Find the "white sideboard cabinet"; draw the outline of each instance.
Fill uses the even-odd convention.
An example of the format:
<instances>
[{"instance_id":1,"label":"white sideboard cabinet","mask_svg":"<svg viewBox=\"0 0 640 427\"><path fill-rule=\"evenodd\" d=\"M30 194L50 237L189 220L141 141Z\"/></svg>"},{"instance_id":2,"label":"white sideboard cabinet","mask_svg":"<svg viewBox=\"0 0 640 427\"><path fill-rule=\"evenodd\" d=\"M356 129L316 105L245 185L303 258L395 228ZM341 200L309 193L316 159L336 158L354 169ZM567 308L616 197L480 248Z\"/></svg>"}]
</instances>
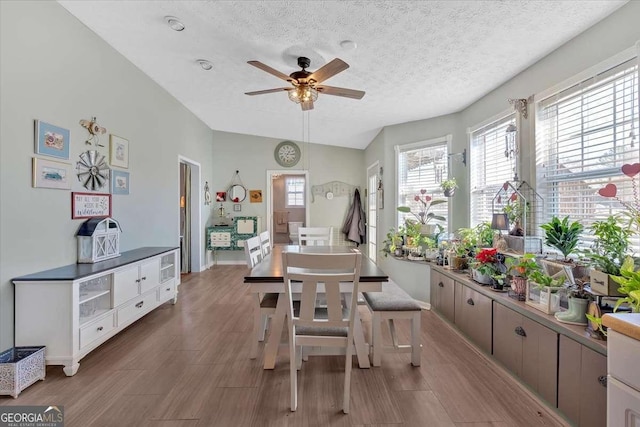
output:
<instances>
[{"instance_id":1,"label":"white sideboard cabinet","mask_svg":"<svg viewBox=\"0 0 640 427\"><path fill-rule=\"evenodd\" d=\"M15 346L46 345L45 358L47 365L63 365L65 374L70 377L77 372L80 360L90 352L114 335L163 303L171 300L176 303L180 279L179 268L180 256L179 249L171 247L146 247L122 253L120 257L93 264L74 264L13 279L15 287Z\"/></svg>"}]
</instances>

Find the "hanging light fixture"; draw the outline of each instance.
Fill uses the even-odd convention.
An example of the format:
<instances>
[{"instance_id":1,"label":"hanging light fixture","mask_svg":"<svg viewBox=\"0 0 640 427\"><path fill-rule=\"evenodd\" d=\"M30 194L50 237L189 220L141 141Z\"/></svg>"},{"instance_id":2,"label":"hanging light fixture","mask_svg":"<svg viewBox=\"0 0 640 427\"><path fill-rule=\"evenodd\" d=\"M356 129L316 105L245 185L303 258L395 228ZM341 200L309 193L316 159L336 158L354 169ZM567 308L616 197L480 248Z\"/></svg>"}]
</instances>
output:
<instances>
[{"instance_id":1,"label":"hanging light fixture","mask_svg":"<svg viewBox=\"0 0 640 427\"><path fill-rule=\"evenodd\" d=\"M288 95L289 99L297 104L310 101L315 102L318 96L318 91L313 87L305 83L306 84L300 84L296 86L292 89L288 91Z\"/></svg>"}]
</instances>

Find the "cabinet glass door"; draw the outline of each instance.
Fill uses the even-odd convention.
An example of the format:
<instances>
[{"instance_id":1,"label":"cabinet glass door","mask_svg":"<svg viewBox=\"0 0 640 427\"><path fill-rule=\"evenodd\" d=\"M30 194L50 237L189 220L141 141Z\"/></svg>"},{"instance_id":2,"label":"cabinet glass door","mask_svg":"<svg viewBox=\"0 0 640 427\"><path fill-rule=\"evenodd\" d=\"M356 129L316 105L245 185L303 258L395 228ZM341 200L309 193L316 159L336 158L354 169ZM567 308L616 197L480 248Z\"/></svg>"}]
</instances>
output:
<instances>
[{"instance_id":1,"label":"cabinet glass door","mask_svg":"<svg viewBox=\"0 0 640 427\"><path fill-rule=\"evenodd\" d=\"M90 279L79 283L79 322L82 324L112 309L111 300L112 278L111 274L106 275Z\"/></svg>"}]
</instances>

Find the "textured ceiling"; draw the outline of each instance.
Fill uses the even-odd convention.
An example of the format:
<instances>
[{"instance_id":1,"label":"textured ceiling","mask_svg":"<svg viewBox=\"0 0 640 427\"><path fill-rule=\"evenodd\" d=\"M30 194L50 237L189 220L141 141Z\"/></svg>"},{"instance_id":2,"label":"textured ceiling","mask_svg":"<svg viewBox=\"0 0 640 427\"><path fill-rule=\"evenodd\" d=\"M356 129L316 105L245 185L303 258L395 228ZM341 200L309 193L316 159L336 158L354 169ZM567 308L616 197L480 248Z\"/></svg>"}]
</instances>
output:
<instances>
[{"instance_id":1,"label":"textured ceiling","mask_svg":"<svg viewBox=\"0 0 640 427\"><path fill-rule=\"evenodd\" d=\"M460 111L623 5L626 1L523 1L256 1L69 1L59 3L164 88L213 129L233 132L365 149L383 126L433 117ZM282 92L250 97L245 92L286 86L286 82L247 64L247 60L258 60L286 74L298 70L296 59L299 55L311 58L311 71L338 57L349 63L351 68L324 82L328 85L367 91L362 101L320 94L309 116L309 130L303 132L303 112ZM163 18L168 15L177 16L187 27L182 33L169 29ZM194 60L202 58L211 61L214 69L205 72ZM344 50L339 43L350 39L357 43L357 49Z\"/></svg>"}]
</instances>

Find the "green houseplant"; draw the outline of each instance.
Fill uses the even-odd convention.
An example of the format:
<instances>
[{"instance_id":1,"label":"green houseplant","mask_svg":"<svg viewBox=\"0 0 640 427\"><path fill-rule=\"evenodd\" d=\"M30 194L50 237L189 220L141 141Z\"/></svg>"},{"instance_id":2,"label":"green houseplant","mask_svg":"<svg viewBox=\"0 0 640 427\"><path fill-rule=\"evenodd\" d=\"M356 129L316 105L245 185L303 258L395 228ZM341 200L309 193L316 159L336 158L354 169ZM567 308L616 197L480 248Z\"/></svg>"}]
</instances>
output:
<instances>
[{"instance_id":1,"label":"green houseplant","mask_svg":"<svg viewBox=\"0 0 640 427\"><path fill-rule=\"evenodd\" d=\"M563 287L567 276L563 272L554 276L547 275L540 270L536 270L531 273L527 285L527 293L525 303L548 314L554 314L560 310L560 299L562 292L567 288Z\"/></svg>"},{"instance_id":2,"label":"green houseplant","mask_svg":"<svg viewBox=\"0 0 640 427\"><path fill-rule=\"evenodd\" d=\"M544 243L557 249L564 256L564 262L570 262L569 255L573 253L578 243L580 234L583 230L583 225L576 221L570 223L568 215L561 220L557 217L554 216L551 221L540 226L545 232L545 238Z\"/></svg>"},{"instance_id":3,"label":"green houseplant","mask_svg":"<svg viewBox=\"0 0 640 427\"><path fill-rule=\"evenodd\" d=\"M494 238L495 230L491 229L491 222L482 222L475 226L475 229L477 237L477 243L478 247L492 247Z\"/></svg>"},{"instance_id":4,"label":"green houseplant","mask_svg":"<svg viewBox=\"0 0 640 427\"><path fill-rule=\"evenodd\" d=\"M519 300L525 300L527 283L531 275L535 272L541 270L541 269L537 262L534 254L526 253L517 258L507 258L505 262L507 266L507 271L511 276L511 287Z\"/></svg>"},{"instance_id":5,"label":"green houseplant","mask_svg":"<svg viewBox=\"0 0 640 427\"><path fill-rule=\"evenodd\" d=\"M397 230L393 227L389 229L386 235L386 238L383 242L383 246L381 251L386 258L390 254L391 254L397 257L402 257L402 249L403 237L404 233L403 230Z\"/></svg>"},{"instance_id":6,"label":"green houseplant","mask_svg":"<svg viewBox=\"0 0 640 427\"><path fill-rule=\"evenodd\" d=\"M629 305L633 312L640 313L640 270L635 270L634 261L632 257L627 257L620 268L620 272L621 276L613 276L613 280L621 286L617 290L625 297L618 300L614 307L614 311L617 311L621 304L626 303Z\"/></svg>"},{"instance_id":7,"label":"green houseplant","mask_svg":"<svg viewBox=\"0 0 640 427\"><path fill-rule=\"evenodd\" d=\"M590 228L595 238L594 243L591 248L583 251L584 255L588 257L591 268L590 275L591 288L594 292L606 295L619 296L616 282L612 280L612 276L619 276L622 264L629 253L629 239L633 232L627 227L621 226L617 218L613 216L609 216L606 220L594 222Z\"/></svg>"},{"instance_id":8,"label":"green houseplant","mask_svg":"<svg viewBox=\"0 0 640 427\"><path fill-rule=\"evenodd\" d=\"M447 203L447 200L438 199L434 199L430 196L426 194L428 192L424 189L421 189L419 194L414 196L414 201L417 202L417 212L414 212L410 206L401 206L397 207L398 212L409 213L414 216L417 221L422 225L427 226L431 220L440 221L446 221L446 218L429 211L432 207L440 204ZM434 230L423 232L425 234L433 234ZM423 226L423 230L427 228Z\"/></svg>"},{"instance_id":9,"label":"green houseplant","mask_svg":"<svg viewBox=\"0 0 640 427\"><path fill-rule=\"evenodd\" d=\"M452 178L442 181L440 185L444 193L445 198L446 197L453 197L455 193L455 189L459 187L454 176Z\"/></svg>"},{"instance_id":10,"label":"green houseplant","mask_svg":"<svg viewBox=\"0 0 640 427\"><path fill-rule=\"evenodd\" d=\"M507 204L503 208L503 212L506 214L510 224L512 225L512 229L509 232L510 235L521 236L523 235L523 231L521 227L521 223L524 212L524 208L520 200L516 199L517 200L509 200Z\"/></svg>"}]
</instances>

